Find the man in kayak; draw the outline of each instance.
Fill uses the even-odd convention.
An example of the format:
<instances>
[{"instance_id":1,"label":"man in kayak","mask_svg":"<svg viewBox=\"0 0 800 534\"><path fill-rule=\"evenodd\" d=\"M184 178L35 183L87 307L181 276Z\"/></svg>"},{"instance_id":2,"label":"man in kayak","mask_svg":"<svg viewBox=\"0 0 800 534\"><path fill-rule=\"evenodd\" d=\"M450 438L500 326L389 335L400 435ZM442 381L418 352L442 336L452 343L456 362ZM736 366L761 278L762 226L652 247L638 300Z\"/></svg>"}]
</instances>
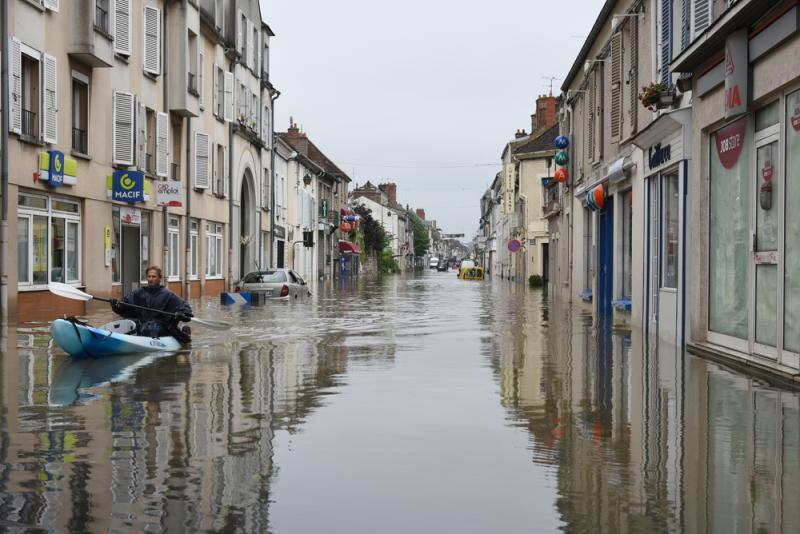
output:
<instances>
[{"instance_id":1,"label":"man in kayak","mask_svg":"<svg viewBox=\"0 0 800 534\"><path fill-rule=\"evenodd\" d=\"M162 272L159 266L151 265L146 270L147 285L132 291L121 301L112 298L111 303L113 311L122 316L134 320L137 324L136 334L143 336L152 337L172 336L182 343L188 343L191 339L189 327L178 328L178 321L188 322L194 316L191 307L179 297L162 285ZM127 303L152 309L153 311L126 306Z\"/></svg>"}]
</instances>

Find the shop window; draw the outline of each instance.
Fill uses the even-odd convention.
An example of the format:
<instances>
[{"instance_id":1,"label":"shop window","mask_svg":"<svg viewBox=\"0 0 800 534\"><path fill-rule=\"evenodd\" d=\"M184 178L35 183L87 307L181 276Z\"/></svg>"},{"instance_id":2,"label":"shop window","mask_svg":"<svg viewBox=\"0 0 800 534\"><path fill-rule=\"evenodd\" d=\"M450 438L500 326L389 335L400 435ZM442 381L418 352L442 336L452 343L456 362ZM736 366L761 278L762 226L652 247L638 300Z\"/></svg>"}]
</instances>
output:
<instances>
[{"instance_id":1,"label":"shop window","mask_svg":"<svg viewBox=\"0 0 800 534\"><path fill-rule=\"evenodd\" d=\"M206 233L206 278L222 278L223 262L223 225L216 223L208 223L205 225Z\"/></svg>"},{"instance_id":2,"label":"shop window","mask_svg":"<svg viewBox=\"0 0 800 534\"><path fill-rule=\"evenodd\" d=\"M678 276L679 216L679 188L677 171L662 176L663 200L663 213L661 287L677 289Z\"/></svg>"},{"instance_id":3,"label":"shop window","mask_svg":"<svg viewBox=\"0 0 800 534\"><path fill-rule=\"evenodd\" d=\"M632 294L632 190L622 192L622 291L621 297L630 299Z\"/></svg>"},{"instance_id":4,"label":"shop window","mask_svg":"<svg viewBox=\"0 0 800 534\"><path fill-rule=\"evenodd\" d=\"M800 225L800 90L787 96L786 109L786 135L785 146L786 154L785 187L785 232L784 257L785 268L784 281L784 349L800 354L800 284Z\"/></svg>"},{"instance_id":5,"label":"shop window","mask_svg":"<svg viewBox=\"0 0 800 534\"><path fill-rule=\"evenodd\" d=\"M43 195L20 193L18 199L18 217L17 224L19 285L41 286L51 282L72 283L80 283L80 209L78 203L70 200L53 198Z\"/></svg>"},{"instance_id":6,"label":"shop window","mask_svg":"<svg viewBox=\"0 0 800 534\"><path fill-rule=\"evenodd\" d=\"M593 218L592 212L588 210L584 210L583 225L583 246L584 268L583 282L584 286L584 291L591 293L593 286L592 276L594 259L593 254L593 226L592 222Z\"/></svg>"},{"instance_id":7,"label":"shop window","mask_svg":"<svg viewBox=\"0 0 800 534\"><path fill-rule=\"evenodd\" d=\"M713 133L710 137L709 149L710 169L709 212L709 330L745 340L748 335L748 263L751 248L750 231L750 151L751 141L748 134L748 118L743 118Z\"/></svg>"},{"instance_id":8,"label":"shop window","mask_svg":"<svg viewBox=\"0 0 800 534\"><path fill-rule=\"evenodd\" d=\"M189 248L190 259L189 264L189 272L188 274L190 279L198 279L198 266L199 244L199 240L198 229L199 225L197 221L193 219L191 222Z\"/></svg>"},{"instance_id":9,"label":"shop window","mask_svg":"<svg viewBox=\"0 0 800 534\"><path fill-rule=\"evenodd\" d=\"M761 108L755 114L755 130L760 131L779 123L780 119L780 112L779 101L777 100L772 103Z\"/></svg>"},{"instance_id":10,"label":"shop window","mask_svg":"<svg viewBox=\"0 0 800 534\"><path fill-rule=\"evenodd\" d=\"M178 280L180 277L180 236L179 232L180 228L180 224L178 218L171 217L173 218L169 218L168 229L168 265L167 272L168 280Z\"/></svg>"}]
</instances>

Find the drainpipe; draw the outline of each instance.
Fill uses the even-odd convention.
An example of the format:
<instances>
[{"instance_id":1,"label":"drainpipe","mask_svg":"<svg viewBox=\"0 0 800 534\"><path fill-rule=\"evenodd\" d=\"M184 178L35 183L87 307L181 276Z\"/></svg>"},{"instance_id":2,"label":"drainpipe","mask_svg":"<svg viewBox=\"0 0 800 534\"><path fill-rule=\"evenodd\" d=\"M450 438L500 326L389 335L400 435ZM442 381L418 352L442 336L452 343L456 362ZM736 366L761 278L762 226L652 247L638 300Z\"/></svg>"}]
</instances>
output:
<instances>
[{"instance_id":1,"label":"drainpipe","mask_svg":"<svg viewBox=\"0 0 800 534\"><path fill-rule=\"evenodd\" d=\"M186 146L186 221L185 244L184 273L185 273L183 285L183 296L186 300L191 297L190 292L189 272L191 245L191 169L190 160L191 162L191 142L189 141L191 136L191 117L186 117L186 137L187 141Z\"/></svg>"},{"instance_id":2,"label":"drainpipe","mask_svg":"<svg viewBox=\"0 0 800 534\"><path fill-rule=\"evenodd\" d=\"M229 239L228 260L228 278L227 283L229 291L233 289L233 266L234 244L233 219L234 211L233 197L234 197L233 183L234 171L233 165L234 159L234 116L228 124L228 133L229 137L228 152L229 180L230 180L228 201L229 205L228 216L229 214L228 235ZM238 59L234 58L231 63L231 72L234 72L235 67L238 63ZM234 77L234 92L235 90L235 79Z\"/></svg>"},{"instance_id":3,"label":"drainpipe","mask_svg":"<svg viewBox=\"0 0 800 534\"><path fill-rule=\"evenodd\" d=\"M163 76L162 81L163 103L164 111L168 116L168 121L167 128L171 130L171 120L169 120L168 75L167 45L168 41L168 11L169 3L167 0L163 7L162 56ZM162 234L163 244L161 268L165 268L168 264L168 212L165 205L162 209L162 219L163 223ZM167 180L171 179L169 175L171 169L171 165L167 173Z\"/></svg>"},{"instance_id":4,"label":"drainpipe","mask_svg":"<svg viewBox=\"0 0 800 534\"><path fill-rule=\"evenodd\" d=\"M275 104L281 93L277 90L271 95L270 122L270 169L270 206L271 230L269 235L270 259L270 264L272 268L277 268L274 251L274 232L276 224L275 219L275 148L274 114Z\"/></svg>"},{"instance_id":5,"label":"drainpipe","mask_svg":"<svg viewBox=\"0 0 800 534\"><path fill-rule=\"evenodd\" d=\"M0 149L2 160L1 164L0 179L2 183L0 191L2 205L0 209L0 320L4 335L8 320L8 201L8 167L9 107L8 46L8 2L2 1L0 11L2 19L2 25L0 43L3 43L0 64L0 77L2 86L0 91L2 104L2 128Z\"/></svg>"}]
</instances>

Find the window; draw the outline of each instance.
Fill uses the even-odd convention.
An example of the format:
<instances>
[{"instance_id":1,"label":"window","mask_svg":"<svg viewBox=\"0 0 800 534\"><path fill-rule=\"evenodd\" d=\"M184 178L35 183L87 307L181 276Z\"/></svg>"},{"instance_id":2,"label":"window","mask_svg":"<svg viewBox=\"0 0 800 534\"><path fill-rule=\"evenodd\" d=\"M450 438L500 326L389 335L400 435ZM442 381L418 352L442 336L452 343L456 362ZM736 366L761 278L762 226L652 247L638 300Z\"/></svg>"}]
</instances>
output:
<instances>
[{"instance_id":1,"label":"window","mask_svg":"<svg viewBox=\"0 0 800 534\"><path fill-rule=\"evenodd\" d=\"M180 277L180 234L179 236L180 224L177 217L170 217L168 224L168 237L167 241L168 251L168 259L167 274L168 280L178 280Z\"/></svg>"},{"instance_id":2,"label":"window","mask_svg":"<svg viewBox=\"0 0 800 534\"><path fill-rule=\"evenodd\" d=\"M622 293L619 297L630 299L632 294L632 191L628 190L621 194L622 202Z\"/></svg>"},{"instance_id":3,"label":"window","mask_svg":"<svg viewBox=\"0 0 800 534\"><path fill-rule=\"evenodd\" d=\"M72 150L84 154L88 154L88 106L89 102L88 83L88 77L79 73L73 72L72 83Z\"/></svg>"},{"instance_id":4,"label":"window","mask_svg":"<svg viewBox=\"0 0 800 534\"><path fill-rule=\"evenodd\" d=\"M677 172L673 172L662 177L663 201L662 266L661 280L663 288L677 288L678 276L678 267L679 221L678 217L679 203L679 189Z\"/></svg>"},{"instance_id":5,"label":"window","mask_svg":"<svg viewBox=\"0 0 800 534\"><path fill-rule=\"evenodd\" d=\"M584 209L583 240L584 272L583 280L584 291L591 292L593 288L593 280L592 276L594 259L593 256L593 214L589 209Z\"/></svg>"},{"instance_id":6,"label":"window","mask_svg":"<svg viewBox=\"0 0 800 534\"><path fill-rule=\"evenodd\" d=\"M190 225L189 257L189 270L188 275L189 279L197 279L198 275L199 238L198 233L199 224L196 219L192 219Z\"/></svg>"},{"instance_id":7,"label":"window","mask_svg":"<svg viewBox=\"0 0 800 534\"><path fill-rule=\"evenodd\" d=\"M224 27L224 2L220 1L214 2L215 6L215 25L217 29L222 30Z\"/></svg>"},{"instance_id":8,"label":"window","mask_svg":"<svg viewBox=\"0 0 800 534\"><path fill-rule=\"evenodd\" d=\"M228 150L226 146L217 143L214 165L214 180L212 186L212 193L219 197L225 197L228 193L228 181L229 177L228 172Z\"/></svg>"},{"instance_id":9,"label":"window","mask_svg":"<svg viewBox=\"0 0 800 534\"><path fill-rule=\"evenodd\" d=\"M221 67L215 64L214 83L214 101L213 105L214 109L214 114L219 118L223 118L224 114L224 107L225 97L224 86L225 88L224 72Z\"/></svg>"},{"instance_id":10,"label":"window","mask_svg":"<svg viewBox=\"0 0 800 534\"><path fill-rule=\"evenodd\" d=\"M205 109L204 108L204 68L204 55L202 51L199 52L198 67L198 82L199 104L201 110Z\"/></svg>"},{"instance_id":11,"label":"window","mask_svg":"<svg viewBox=\"0 0 800 534\"><path fill-rule=\"evenodd\" d=\"M39 108L41 91L40 80L40 72L39 57L38 52L35 56L29 53L23 52L21 56L21 106L22 104L21 131L22 134L33 138L39 138Z\"/></svg>"},{"instance_id":12,"label":"window","mask_svg":"<svg viewBox=\"0 0 800 534\"><path fill-rule=\"evenodd\" d=\"M785 215L784 228L785 236L784 251L796 251L790 254L785 254L784 293L784 349L796 353L800 352L800 328L796 328L800 321L800 256L797 252L800 248L800 213L797 208L800 204L800 124L796 121L800 114L800 90L787 96L786 105L786 137L785 148L786 152L785 177Z\"/></svg>"},{"instance_id":13,"label":"window","mask_svg":"<svg viewBox=\"0 0 800 534\"><path fill-rule=\"evenodd\" d=\"M95 0L94 28L107 35L110 35L109 18L109 0Z\"/></svg>"},{"instance_id":14,"label":"window","mask_svg":"<svg viewBox=\"0 0 800 534\"><path fill-rule=\"evenodd\" d=\"M188 56L187 89L190 94L197 96L199 96L198 85L198 63L199 59L198 44L198 40L197 35L190 31L188 33Z\"/></svg>"},{"instance_id":15,"label":"window","mask_svg":"<svg viewBox=\"0 0 800 534\"><path fill-rule=\"evenodd\" d=\"M246 16L240 10L239 15L240 15L238 36L240 37L240 44L239 51L242 58L246 58L247 52L248 41L247 36L247 32L248 22Z\"/></svg>"},{"instance_id":16,"label":"window","mask_svg":"<svg viewBox=\"0 0 800 534\"><path fill-rule=\"evenodd\" d=\"M31 193L20 192L18 198L18 260L19 282L21 286L41 286L50 282L75 283L80 282L80 205L75 201Z\"/></svg>"},{"instance_id":17,"label":"window","mask_svg":"<svg viewBox=\"0 0 800 534\"><path fill-rule=\"evenodd\" d=\"M210 222L205 224L206 236L206 278L222 278L223 262L223 225L218 223Z\"/></svg>"},{"instance_id":18,"label":"window","mask_svg":"<svg viewBox=\"0 0 800 534\"><path fill-rule=\"evenodd\" d=\"M209 161L211 156L209 142L209 134L197 132L195 135L195 176L194 187L198 189L205 189L209 187L210 173Z\"/></svg>"}]
</instances>

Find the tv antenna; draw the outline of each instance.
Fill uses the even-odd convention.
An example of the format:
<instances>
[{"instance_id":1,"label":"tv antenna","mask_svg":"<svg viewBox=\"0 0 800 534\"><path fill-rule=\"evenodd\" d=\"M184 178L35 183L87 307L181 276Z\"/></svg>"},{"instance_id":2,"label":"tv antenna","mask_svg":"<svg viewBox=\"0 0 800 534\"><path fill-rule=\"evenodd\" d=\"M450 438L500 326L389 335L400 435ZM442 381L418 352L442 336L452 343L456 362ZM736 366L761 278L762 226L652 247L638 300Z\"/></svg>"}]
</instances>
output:
<instances>
[{"instance_id":1,"label":"tv antenna","mask_svg":"<svg viewBox=\"0 0 800 534\"><path fill-rule=\"evenodd\" d=\"M556 80L560 80L560 78L548 76L542 76L543 79L548 81L549 83L549 96L552 96L553 92L553 82Z\"/></svg>"}]
</instances>

